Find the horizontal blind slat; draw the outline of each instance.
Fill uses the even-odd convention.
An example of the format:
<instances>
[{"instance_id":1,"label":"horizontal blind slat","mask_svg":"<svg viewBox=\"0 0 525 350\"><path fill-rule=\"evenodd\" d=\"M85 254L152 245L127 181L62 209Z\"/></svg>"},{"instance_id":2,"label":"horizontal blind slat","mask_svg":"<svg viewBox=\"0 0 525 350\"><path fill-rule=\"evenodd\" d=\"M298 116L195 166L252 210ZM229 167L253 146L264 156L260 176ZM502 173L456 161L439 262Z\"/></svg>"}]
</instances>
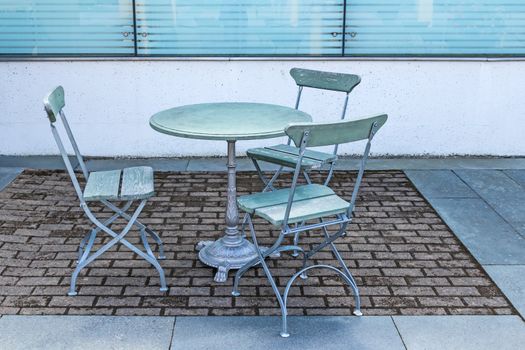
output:
<instances>
[{"instance_id":1,"label":"horizontal blind slat","mask_svg":"<svg viewBox=\"0 0 525 350\"><path fill-rule=\"evenodd\" d=\"M107 55L130 55L134 53L135 47L133 39L133 0L127 0L9 0L0 0L0 54L35 55L41 54L66 55L74 54Z\"/></svg>"},{"instance_id":2,"label":"horizontal blind slat","mask_svg":"<svg viewBox=\"0 0 525 350\"><path fill-rule=\"evenodd\" d=\"M395 2L387 0L348 0L346 10L345 54L349 56L354 55L468 55L525 55L525 1L521 0L402 0Z\"/></svg>"},{"instance_id":3,"label":"horizontal blind slat","mask_svg":"<svg viewBox=\"0 0 525 350\"><path fill-rule=\"evenodd\" d=\"M137 52L142 55L340 55L342 51L342 37L344 0L218 0L214 1L204 0L179 0L175 2L168 0L137 0Z\"/></svg>"}]
</instances>

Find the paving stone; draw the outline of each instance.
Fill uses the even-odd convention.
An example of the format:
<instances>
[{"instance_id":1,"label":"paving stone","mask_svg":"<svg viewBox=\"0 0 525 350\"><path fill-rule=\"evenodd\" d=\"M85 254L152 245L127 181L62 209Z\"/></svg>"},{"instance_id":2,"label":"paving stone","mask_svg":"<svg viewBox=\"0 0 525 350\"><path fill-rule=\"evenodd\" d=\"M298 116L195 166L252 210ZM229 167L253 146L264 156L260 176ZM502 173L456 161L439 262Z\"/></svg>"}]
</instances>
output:
<instances>
[{"instance_id":1,"label":"paving stone","mask_svg":"<svg viewBox=\"0 0 525 350\"><path fill-rule=\"evenodd\" d=\"M1 191L15 179L23 170L22 168L6 168L0 167L0 191Z\"/></svg>"},{"instance_id":2,"label":"paving stone","mask_svg":"<svg viewBox=\"0 0 525 350\"><path fill-rule=\"evenodd\" d=\"M405 345L408 350L417 350L421 349L430 350L453 350L457 349L468 350L489 350L496 349L501 350L522 348L525 343L525 323L517 316L394 316L393 318Z\"/></svg>"},{"instance_id":3,"label":"paving stone","mask_svg":"<svg viewBox=\"0 0 525 350\"><path fill-rule=\"evenodd\" d=\"M507 265L491 265L487 266L484 266L484 268L509 300L522 316L525 317L525 265L513 265L515 266Z\"/></svg>"},{"instance_id":4,"label":"paving stone","mask_svg":"<svg viewBox=\"0 0 525 350\"><path fill-rule=\"evenodd\" d=\"M88 307L93 306L95 298L94 296L77 296L73 297L69 296L53 296L49 305L55 307L67 306Z\"/></svg>"},{"instance_id":5,"label":"paving stone","mask_svg":"<svg viewBox=\"0 0 525 350\"><path fill-rule=\"evenodd\" d=\"M160 262L165 270L170 293L159 292L158 272L123 246L107 252L81 273L77 282L79 295L75 297L66 296L75 262L77 245L90 227L89 222L83 217L66 173L62 171L28 171L18 176L0 195L0 215L6 215L0 222L0 253L13 252L0 259L4 266L0 267L0 297L5 313L43 314L48 307L50 313L117 315L279 315L274 294L260 268L249 271L241 281L242 297L231 298L232 273L226 284L216 284L213 280L214 271L197 260L195 245L201 239L216 239L223 230L226 178L224 172L164 172L156 174L156 195L143 211L141 220L157 230L164 240L168 259ZM366 315L439 314L475 313L490 314L514 312L510 304L500 305L502 294L429 205L421 197L404 174L398 171L366 172L350 234L338 240L337 245L356 279L362 299L362 311ZM329 271L313 269L307 281L296 281L288 299L291 315L350 315L355 302L351 290ZM302 263L285 252L280 259L269 261L280 288L284 287L290 277ZM333 188L342 196L350 197L356 173L335 171L332 181ZM238 175L239 194L261 191L261 183L254 172L243 172ZM277 232L256 218L255 223L262 245L272 244ZM319 242L319 232L308 232L301 237L301 243L307 250ZM327 249L314 256L313 263L338 264L331 252ZM421 307L418 297L428 298L428 305L434 297L438 306ZM33 307L16 302L23 299L50 302L44 306L36 301ZM133 231L128 235L129 241L139 244L138 232ZM483 297L477 303L467 304L465 297ZM438 294L438 288L457 288L453 292ZM283 174L280 184L289 183L291 174ZM314 181L320 181L326 174L313 174ZM94 205L93 212L100 213L102 208ZM123 228L120 222L114 229Z\"/></svg>"},{"instance_id":6,"label":"paving stone","mask_svg":"<svg viewBox=\"0 0 525 350\"><path fill-rule=\"evenodd\" d=\"M2 347L13 350L20 349L137 349L169 349L174 320L172 317L123 317L89 316L5 316L0 319L0 332L2 336Z\"/></svg>"},{"instance_id":7,"label":"paving stone","mask_svg":"<svg viewBox=\"0 0 525 350\"><path fill-rule=\"evenodd\" d=\"M468 248L477 260L482 264L525 264L525 256L522 251L525 251L525 239L518 234L512 227L499 216L481 199L433 199L432 204L445 221Z\"/></svg>"},{"instance_id":8,"label":"paving stone","mask_svg":"<svg viewBox=\"0 0 525 350\"><path fill-rule=\"evenodd\" d=\"M407 170L405 173L423 195L427 198L475 198L479 196L463 182L455 173L450 170Z\"/></svg>"},{"instance_id":9,"label":"paving stone","mask_svg":"<svg viewBox=\"0 0 525 350\"><path fill-rule=\"evenodd\" d=\"M458 170L455 172L497 212L508 222L522 222L525 209L525 188L509 177L503 171L493 170Z\"/></svg>"},{"instance_id":10,"label":"paving stone","mask_svg":"<svg viewBox=\"0 0 525 350\"><path fill-rule=\"evenodd\" d=\"M279 336L280 326L280 317L179 317L176 322L172 345L172 349L218 349L237 349L241 343L243 348L255 350L260 349L276 349L285 347L291 349L333 349L352 348L364 350L369 349L405 349L396 331L392 320L388 317L364 317L360 318L350 317L291 317L289 319L289 331L292 335L285 340Z\"/></svg>"},{"instance_id":11,"label":"paving stone","mask_svg":"<svg viewBox=\"0 0 525 350\"><path fill-rule=\"evenodd\" d=\"M525 238L525 222L512 222L511 224L516 231L524 238Z\"/></svg>"},{"instance_id":12,"label":"paving stone","mask_svg":"<svg viewBox=\"0 0 525 350\"><path fill-rule=\"evenodd\" d=\"M89 159L85 162L89 171L97 171L119 169L127 167L142 166L150 166L156 171L162 172L175 171L185 171L189 161L186 159L182 159L172 158L174 159L152 158L143 159L139 158L124 158L122 159Z\"/></svg>"},{"instance_id":13,"label":"paving stone","mask_svg":"<svg viewBox=\"0 0 525 350\"><path fill-rule=\"evenodd\" d=\"M65 167L61 156L12 156L2 155L0 158L0 167L13 167L35 169L65 169ZM78 166L78 162L75 156L70 156L69 158L72 165L74 167Z\"/></svg>"}]
</instances>

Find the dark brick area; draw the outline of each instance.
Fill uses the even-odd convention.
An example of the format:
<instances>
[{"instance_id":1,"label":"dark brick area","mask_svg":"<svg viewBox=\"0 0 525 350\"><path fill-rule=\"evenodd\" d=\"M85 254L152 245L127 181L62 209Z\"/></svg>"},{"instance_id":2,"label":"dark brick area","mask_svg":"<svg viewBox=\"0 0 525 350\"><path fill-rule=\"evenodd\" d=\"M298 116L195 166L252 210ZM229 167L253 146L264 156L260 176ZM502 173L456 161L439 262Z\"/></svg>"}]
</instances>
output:
<instances>
[{"instance_id":1,"label":"dark brick area","mask_svg":"<svg viewBox=\"0 0 525 350\"><path fill-rule=\"evenodd\" d=\"M93 314L116 315L262 315L277 314L276 301L261 269L249 271L240 283L242 296L234 299L230 296L232 279L225 284L217 284L212 281L214 271L197 261L194 247L197 241L219 238L223 227L226 175L222 173L157 173L156 178L157 196L150 201L141 217L144 222L159 232L165 243L167 260L161 262L165 270L170 290L166 295L159 292L156 271L122 246L106 253L78 278L79 294L76 298L66 296L79 242L90 226L84 215L65 172L26 171L0 194L0 314ZM367 172L357 206L355 219L346 236L338 241L337 246L357 280L362 296L364 315L510 314L515 312L503 295L428 204L413 187L401 171ZM323 315L350 315L353 301L350 290L328 271L314 270L307 281L298 280L289 300L290 314ZM270 264L281 287L301 263L287 254L279 260L270 260ZM355 176L353 172L336 172L332 184L336 192L349 198ZM240 173L238 177L238 191L242 194L261 190L260 183L254 173ZM263 244L272 244L277 232L258 220L256 226ZM312 246L319 241L320 232L311 232L300 239L303 245ZM317 263L336 263L330 251L326 250L315 255ZM127 236L134 244L139 242L135 231ZM94 210L102 215L109 215L98 207ZM117 222L116 229L122 228L122 222Z\"/></svg>"}]
</instances>

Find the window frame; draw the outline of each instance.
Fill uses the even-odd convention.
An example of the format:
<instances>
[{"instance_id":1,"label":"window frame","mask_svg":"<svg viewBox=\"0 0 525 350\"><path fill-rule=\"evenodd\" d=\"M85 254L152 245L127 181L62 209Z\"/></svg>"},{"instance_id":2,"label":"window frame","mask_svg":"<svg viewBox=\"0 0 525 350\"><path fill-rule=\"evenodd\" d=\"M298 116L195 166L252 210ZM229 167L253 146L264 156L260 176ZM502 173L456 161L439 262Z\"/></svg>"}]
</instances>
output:
<instances>
[{"instance_id":1,"label":"window frame","mask_svg":"<svg viewBox=\"0 0 525 350\"><path fill-rule=\"evenodd\" d=\"M142 54L138 52L139 42L137 38L137 8L136 1L132 0L133 22L133 40L134 53L130 54L108 53L109 54L92 53L70 54L22 54L0 53L0 61L60 61L64 60L79 61L182 61L190 60L199 61L238 61L247 60L260 61L274 60L317 61L321 60L350 61L355 60L378 61L492 61L525 61L525 52L521 54L464 54L460 53L456 54L445 53L440 54L349 54L346 37L350 34L347 30L347 18L348 0L343 0L343 11L341 43L341 54L324 54L301 55L279 54L231 54L227 55L213 54L194 54L190 55L180 54Z\"/></svg>"}]
</instances>

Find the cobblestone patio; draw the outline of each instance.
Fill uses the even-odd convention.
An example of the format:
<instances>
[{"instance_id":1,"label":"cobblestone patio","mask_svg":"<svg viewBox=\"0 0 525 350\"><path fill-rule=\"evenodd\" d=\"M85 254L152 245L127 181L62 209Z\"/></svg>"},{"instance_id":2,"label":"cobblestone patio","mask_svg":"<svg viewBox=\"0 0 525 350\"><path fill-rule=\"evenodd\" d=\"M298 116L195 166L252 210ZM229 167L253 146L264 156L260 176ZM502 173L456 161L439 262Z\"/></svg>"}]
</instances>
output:
<instances>
[{"instance_id":1,"label":"cobblestone patio","mask_svg":"<svg viewBox=\"0 0 525 350\"><path fill-rule=\"evenodd\" d=\"M222 231L226 177L225 173L156 173L157 196L151 200L141 216L143 222L159 232L165 243L167 260L162 261L170 288L169 295L159 293L156 272L124 247L108 252L87 269L78 281L80 288L78 297L66 296L79 242L89 228L66 173L58 171L26 171L0 193L0 314L93 314L118 315L278 315L275 299L261 269L250 271L241 281L241 297L230 298L232 278L225 284L213 283L213 270L201 264L196 258L194 247L198 241L218 238ZM362 295L362 310L365 315L514 314L514 310L500 291L428 204L413 187L404 174L398 171L366 172L355 218L347 236L339 240L338 248L355 276ZM289 300L289 313L302 315L350 315L353 301L350 291L336 278L320 270L305 281L298 280ZM270 261L281 286L301 263L286 254L280 261ZM332 183L334 190L349 198L355 172L336 172ZM239 173L237 190L242 194L261 190L260 182L254 173ZM269 230L270 226L259 221L255 228L262 234L261 243L270 244L277 232ZM327 251L316 254L317 262L334 263L331 253ZM312 232L300 241L306 245L314 245L320 232ZM133 243L138 243L138 237L133 232L128 236Z\"/></svg>"}]
</instances>

